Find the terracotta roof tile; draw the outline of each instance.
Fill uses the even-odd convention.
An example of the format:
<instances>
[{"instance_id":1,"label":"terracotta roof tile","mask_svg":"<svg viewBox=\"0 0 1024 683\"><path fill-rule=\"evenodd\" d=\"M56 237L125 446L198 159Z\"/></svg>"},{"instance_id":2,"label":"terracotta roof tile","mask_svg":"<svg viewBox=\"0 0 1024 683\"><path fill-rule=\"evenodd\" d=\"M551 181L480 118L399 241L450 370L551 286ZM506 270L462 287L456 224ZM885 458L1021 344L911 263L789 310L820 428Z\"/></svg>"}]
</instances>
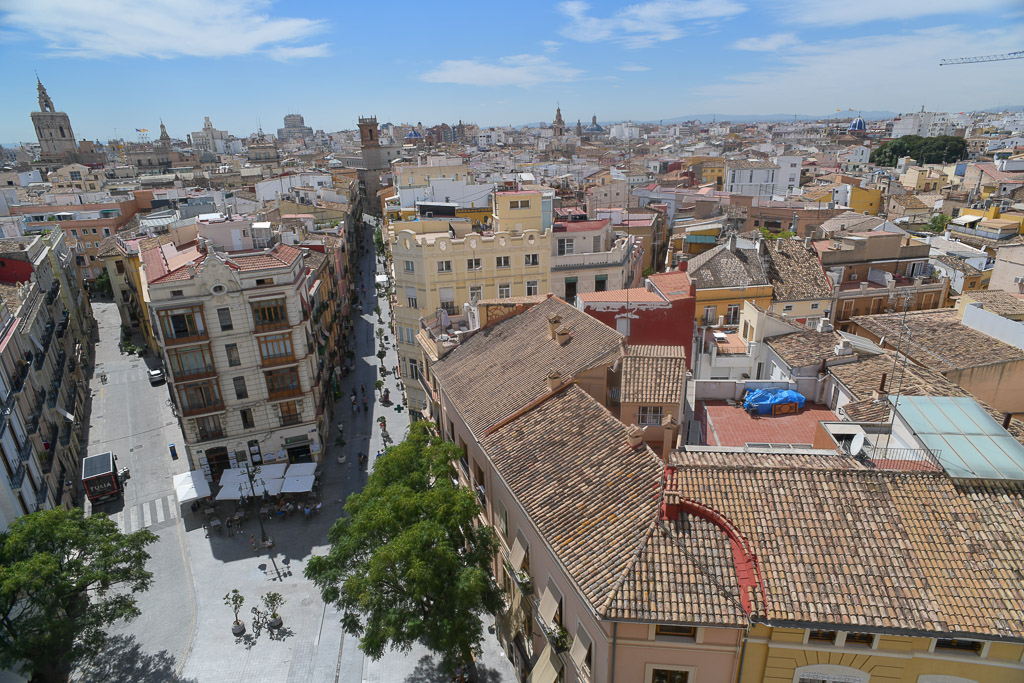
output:
<instances>
[{"instance_id":1,"label":"terracotta roof tile","mask_svg":"<svg viewBox=\"0 0 1024 683\"><path fill-rule=\"evenodd\" d=\"M1003 316L1013 316L1024 315L1024 299L1002 290L981 290L983 291L965 292L964 296L969 299L983 304L984 310Z\"/></svg>"},{"instance_id":2,"label":"terracotta roof tile","mask_svg":"<svg viewBox=\"0 0 1024 683\"><path fill-rule=\"evenodd\" d=\"M835 346L840 342L840 337L834 332L819 332L814 329L800 332L773 337L766 340L768 345L778 354L780 358L794 368L818 365L824 360L840 358L835 354Z\"/></svg>"},{"instance_id":3,"label":"terracotta roof tile","mask_svg":"<svg viewBox=\"0 0 1024 683\"><path fill-rule=\"evenodd\" d=\"M621 402L626 403L653 404L678 404L682 396L686 379L686 360L684 354L677 357L631 355L622 358L621 374Z\"/></svg>"},{"instance_id":4,"label":"terracotta roof tile","mask_svg":"<svg viewBox=\"0 0 1024 683\"><path fill-rule=\"evenodd\" d=\"M825 275L816 250L804 246L803 240L768 240L768 279L773 287L773 299L777 301L786 301L808 299L826 299L832 297L832 288L829 278Z\"/></svg>"},{"instance_id":5,"label":"terracotta roof tile","mask_svg":"<svg viewBox=\"0 0 1024 683\"><path fill-rule=\"evenodd\" d=\"M734 287L763 286L769 283L756 249L747 249L738 247L732 252L727 245L721 244L688 260L688 276L698 289L708 289Z\"/></svg>"}]
</instances>

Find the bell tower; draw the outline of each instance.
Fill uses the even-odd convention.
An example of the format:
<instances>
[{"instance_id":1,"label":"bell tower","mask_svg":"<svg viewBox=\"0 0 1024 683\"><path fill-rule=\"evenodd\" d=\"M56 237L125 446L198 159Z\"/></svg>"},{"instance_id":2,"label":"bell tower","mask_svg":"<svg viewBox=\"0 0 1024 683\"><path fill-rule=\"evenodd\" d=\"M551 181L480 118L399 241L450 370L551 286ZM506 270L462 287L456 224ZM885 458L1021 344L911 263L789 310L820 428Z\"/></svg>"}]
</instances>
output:
<instances>
[{"instance_id":1,"label":"bell tower","mask_svg":"<svg viewBox=\"0 0 1024 683\"><path fill-rule=\"evenodd\" d=\"M380 147L378 124L376 117L360 117L358 121L358 126L360 134L360 144L362 148L375 147Z\"/></svg>"},{"instance_id":2,"label":"bell tower","mask_svg":"<svg viewBox=\"0 0 1024 683\"><path fill-rule=\"evenodd\" d=\"M37 86L39 110L31 112L31 117L37 138L40 145L40 161L45 164L54 165L61 165L67 162L67 153L73 154L79 152L68 114L56 111L55 107L45 88L37 76Z\"/></svg>"}]
</instances>

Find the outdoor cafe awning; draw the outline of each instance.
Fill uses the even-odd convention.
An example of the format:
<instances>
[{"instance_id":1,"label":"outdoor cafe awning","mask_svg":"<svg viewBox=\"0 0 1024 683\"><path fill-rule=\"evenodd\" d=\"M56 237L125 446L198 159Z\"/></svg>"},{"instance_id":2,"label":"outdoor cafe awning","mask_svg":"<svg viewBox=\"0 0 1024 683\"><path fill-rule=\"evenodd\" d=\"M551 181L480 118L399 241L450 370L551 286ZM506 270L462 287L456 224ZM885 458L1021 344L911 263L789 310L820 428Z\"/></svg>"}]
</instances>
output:
<instances>
[{"instance_id":1,"label":"outdoor cafe awning","mask_svg":"<svg viewBox=\"0 0 1024 683\"><path fill-rule=\"evenodd\" d=\"M318 466L317 463L310 462L308 463L297 463L289 465L286 473L286 477L310 475L314 475Z\"/></svg>"},{"instance_id":2,"label":"outdoor cafe awning","mask_svg":"<svg viewBox=\"0 0 1024 683\"><path fill-rule=\"evenodd\" d=\"M252 490L247 479L231 484L223 486L215 498L219 501L226 500L238 500L243 496L252 496L253 492L257 496L261 496L265 493L269 495L277 495L281 490L284 480L279 478L269 479L265 479L261 476L257 476L252 483Z\"/></svg>"},{"instance_id":3,"label":"outdoor cafe awning","mask_svg":"<svg viewBox=\"0 0 1024 683\"><path fill-rule=\"evenodd\" d=\"M281 493L301 493L313 491L312 490L315 479L314 475L299 475L297 476L288 476L283 481L283 485L281 489Z\"/></svg>"},{"instance_id":4,"label":"outdoor cafe awning","mask_svg":"<svg viewBox=\"0 0 1024 683\"><path fill-rule=\"evenodd\" d=\"M209 485L201 471L190 471L174 475L173 480L175 491L179 504L187 503L202 498L210 496L211 492Z\"/></svg>"}]
</instances>

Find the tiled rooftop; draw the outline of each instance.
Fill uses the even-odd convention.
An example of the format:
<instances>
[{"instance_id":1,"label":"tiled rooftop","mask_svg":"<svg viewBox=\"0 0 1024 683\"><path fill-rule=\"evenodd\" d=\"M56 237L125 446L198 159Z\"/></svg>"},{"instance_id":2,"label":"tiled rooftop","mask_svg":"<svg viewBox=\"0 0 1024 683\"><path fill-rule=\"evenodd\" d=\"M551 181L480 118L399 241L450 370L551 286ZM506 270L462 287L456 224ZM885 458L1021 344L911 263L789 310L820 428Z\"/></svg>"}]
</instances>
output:
<instances>
[{"instance_id":1,"label":"tiled rooftop","mask_svg":"<svg viewBox=\"0 0 1024 683\"><path fill-rule=\"evenodd\" d=\"M768 415L753 417L744 411L741 404L731 405L718 400L698 402L697 412L705 415L705 427L704 442L710 446L742 447L752 443L765 444L811 444L819 421L837 421L838 417L826 407L808 402L799 413L786 415Z\"/></svg>"},{"instance_id":2,"label":"tiled rooftop","mask_svg":"<svg viewBox=\"0 0 1024 683\"><path fill-rule=\"evenodd\" d=\"M839 335L834 332L819 332L815 330L805 331L768 338L766 342L779 356L783 360L792 367L797 368L820 364L824 360L841 358L835 354L835 347L840 341Z\"/></svg>"},{"instance_id":3,"label":"tiled rooftop","mask_svg":"<svg viewBox=\"0 0 1024 683\"><path fill-rule=\"evenodd\" d=\"M1024 298L1001 290L981 290L983 291L966 292L965 296L971 300L982 303L985 310L1001 316L1017 316L1024 315Z\"/></svg>"},{"instance_id":4,"label":"tiled rooftop","mask_svg":"<svg viewBox=\"0 0 1024 683\"><path fill-rule=\"evenodd\" d=\"M911 335L909 343L904 339L907 354L917 362L943 372L1015 360L1024 359L1024 351L961 324L958 319L958 312L952 309L937 309L906 313L895 313L865 316L855 316L850 320L876 336L894 340L898 338L901 324L905 324Z\"/></svg>"},{"instance_id":5,"label":"tiled rooftop","mask_svg":"<svg viewBox=\"0 0 1024 683\"><path fill-rule=\"evenodd\" d=\"M642 288L631 288L629 289L612 290L600 292L583 292L576 294L580 301L587 302L638 302L656 303L666 301L662 297L655 293Z\"/></svg>"},{"instance_id":6,"label":"tiled rooftop","mask_svg":"<svg viewBox=\"0 0 1024 683\"><path fill-rule=\"evenodd\" d=\"M476 332L432 367L450 399L473 432L479 437L488 429L547 391L547 374L552 369L558 370L564 382L582 370L603 362L611 363L623 353L623 336L596 319L553 296L544 300L525 311ZM573 331L573 336L564 346L549 337L548 318L555 315L561 318L561 326Z\"/></svg>"},{"instance_id":7,"label":"tiled rooftop","mask_svg":"<svg viewBox=\"0 0 1024 683\"><path fill-rule=\"evenodd\" d=\"M723 243L688 260L687 273L698 289L706 289L734 287L760 286L769 284L756 250L737 247L733 252Z\"/></svg>"},{"instance_id":8,"label":"tiled rooftop","mask_svg":"<svg viewBox=\"0 0 1024 683\"><path fill-rule=\"evenodd\" d=\"M241 271L252 271L287 267L292 265L297 258L302 254L301 250L285 244L277 244L270 251L263 253L239 254L231 254L227 260L232 263Z\"/></svg>"},{"instance_id":9,"label":"tiled rooftop","mask_svg":"<svg viewBox=\"0 0 1024 683\"><path fill-rule=\"evenodd\" d=\"M675 300L689 297L692 284L690 277L686 272L678 271L670 271L662 273L657 273L653 274L648 278L653 286L669 300Z\"/></svg>"},{"instance_id":10,"label":"tiled rooftop","mask_svg":"<svg viewBox=\"0 0 1024 683\"><path fill-rule=\"evenodd\" d=\"M686 377L686 361L684 353L676 357L633 355L636 349L631 349L631 354L622 358L621 375L621 402L626 403L653 404L678 404L683 394Z\"/></svg>"},{"instance_id":11,"label":"tiled rooftop","mask_svg":"<svg viewBox=\"0 0 1024 683\"><path fill-rule=\"evenodd\" d=\"M783 301L820 298L830 298L832 294L831 282L824 272L816 251L812 248L808 249L801 240L780 240L767 241L769 251L768 270L768 278L773 287L773 298L777 301Z\"/></svg>"}]
</instances>

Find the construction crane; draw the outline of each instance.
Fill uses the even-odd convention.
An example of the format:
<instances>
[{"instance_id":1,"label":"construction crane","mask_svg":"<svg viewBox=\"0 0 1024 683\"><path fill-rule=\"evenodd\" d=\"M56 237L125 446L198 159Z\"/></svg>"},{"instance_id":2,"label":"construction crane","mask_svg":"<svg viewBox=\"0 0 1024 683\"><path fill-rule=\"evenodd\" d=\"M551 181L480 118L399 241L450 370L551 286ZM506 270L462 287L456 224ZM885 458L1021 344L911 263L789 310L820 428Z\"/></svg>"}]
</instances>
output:
<instances>
[{"instance_id":1,"label":"construction crane","mask_svg":"<svg viewBox=\"0 0 1024 683\"><path fill-rule=\"evenodd\" d=\"M950 59L944 59L940 61L940 66L947 65L987 62L1020 59L1024 59L1024 51L1015 51L1009 53L975 57L970 57Z\"/></svg>"}]
</instances>

